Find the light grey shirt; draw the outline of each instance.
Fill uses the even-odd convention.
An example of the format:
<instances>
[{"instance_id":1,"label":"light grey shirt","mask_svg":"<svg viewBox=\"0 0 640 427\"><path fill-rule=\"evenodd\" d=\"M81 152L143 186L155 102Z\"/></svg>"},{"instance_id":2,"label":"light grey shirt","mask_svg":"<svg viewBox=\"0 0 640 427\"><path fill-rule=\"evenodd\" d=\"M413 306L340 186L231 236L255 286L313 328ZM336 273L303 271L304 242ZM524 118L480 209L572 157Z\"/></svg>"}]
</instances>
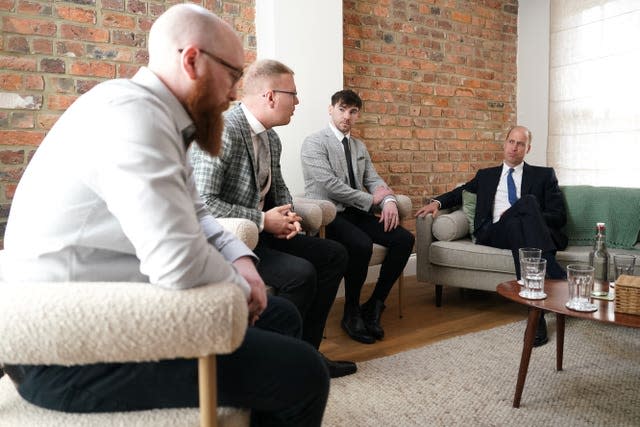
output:
<instances>
[{"instance_id":1,"label":"light grey shirt","mask_svg":"<svg viewBox=\"0 0 640 427\"><path fill-rule=\"evenodd\" d=\"M26 170L16 190L6 230L3 269L6 281L146 281L168 288L188 288L214 282L235 282L248 296L249 286L230 263L242 256L254 256L248 247L226 230L210 215L197 194L181 133L193 123L178 100L150 70L143 68L131 79L113 80L100 84L78 99L61 117L45 138Z\"/></svg>"}]
</instances>

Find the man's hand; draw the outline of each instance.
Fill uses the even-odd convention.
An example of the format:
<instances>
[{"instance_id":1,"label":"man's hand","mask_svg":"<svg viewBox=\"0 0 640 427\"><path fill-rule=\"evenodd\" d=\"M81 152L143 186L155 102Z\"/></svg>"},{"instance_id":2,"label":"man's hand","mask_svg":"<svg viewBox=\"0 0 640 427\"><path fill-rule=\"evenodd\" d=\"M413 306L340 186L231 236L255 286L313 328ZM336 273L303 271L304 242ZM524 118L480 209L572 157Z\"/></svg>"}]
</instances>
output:
<instances>
[{"instance_id":1,"label":"man's hand","mask_svg":"<svg viewBox=\"0 0 640 427\"><path fill-rule=\"evenodd\" d=\"M250 286L250 294L248 299L249 321L249 325L254 325L267 305L266 287L262 279L256 269L252 258L245 256L236 259L233 263L240 275L247 281Z\"/></svg>"},{"instance_id":2,"label":"man's hand","mask_svg":"<svg viewBox=\"0 0 640 427\"><path fill-rule=\"evenodd\" d=\"M379 222L384 224L384 231L387 232L392 230L396 228L399 224L399 216L396 202L391 201L387 201L383 206Z\"/></svg>"},{"instance_id":3,"label":"man's hand","mask_svg":"<svg viewBox=\"0 0 640 427\"><path fill-rule=\"evenodd\" d=\"M386 197L390 195L394 195L394 192L388 187L381 185L375 189L375 190L373 194L373 205L379 205L384 199Z\"/></svg>"},{"instance_id":4,"label":"man's hand","mask_svg":"<svg viewBox=\"0 0 640 427\"><path fill-rule=\"evenodd\" d=\"M437 201L433 201L428 204L425 205L417 211L416 216L417 217L423 217L430 213L432 213L435 218L438 214L439 209L440 205Z\"/></svg>"},{"instance_id":5,"label":"man's hand","mask_svg":"<svg viewBox=\"0 0 640 427\"><path fill-rule=\"evenodd\" d=\"M272 234L278 238L289 239L298 234L301 230L301 224L300 226L301 217L291 210L292 205L288 204L277 207L271 209L265 213L264 230Z\"/></svg>"}]
</instances>

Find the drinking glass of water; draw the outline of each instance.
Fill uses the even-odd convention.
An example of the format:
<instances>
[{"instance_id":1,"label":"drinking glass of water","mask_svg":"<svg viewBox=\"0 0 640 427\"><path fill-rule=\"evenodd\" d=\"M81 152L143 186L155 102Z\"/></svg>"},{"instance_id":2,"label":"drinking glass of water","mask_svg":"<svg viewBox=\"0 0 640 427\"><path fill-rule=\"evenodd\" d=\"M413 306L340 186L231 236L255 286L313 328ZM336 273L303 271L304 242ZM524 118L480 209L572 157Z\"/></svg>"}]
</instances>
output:
<instances>
[{"instance_id":1,"label":"drinking glass of water","mask_svg":"<svg viewBox=\"0 0 640 427\"><path fill-rule=\"evenodd\" d=\"M540 259L542 253L541 249L535 248L519 248L519 255L521 275L520 274L521 279L517 282L521 285L524 285L524 272L522 264L522 261L527 258L531 258Z\"/></svg>"},{"instance_id":2,"label":"drinking glass of water","mask_svg":"<svg viewBox=\"0 0 640 427\"><path fill-rule=\"evenodd\" d=\"M546 293L544 293L544 285L547 259L539 258L524 258L521 262L524 284L524 289L518 294L522 297L528 299L543 299L547 297Z\"/></svg>"},{"instance_id":3,"label":"drinking glass of water","mask_svg":"<svg viewBox=\"0 0 640 427\"><path fill-rule=\"evenodd\" d=\"M569 301L564 305L570 309L585 312L597 311L597 306L591 302L591 293L593 288L595 267L585 264L573 264L567 266L568 287L569 293Z\"/></svg>"}]
</instances>

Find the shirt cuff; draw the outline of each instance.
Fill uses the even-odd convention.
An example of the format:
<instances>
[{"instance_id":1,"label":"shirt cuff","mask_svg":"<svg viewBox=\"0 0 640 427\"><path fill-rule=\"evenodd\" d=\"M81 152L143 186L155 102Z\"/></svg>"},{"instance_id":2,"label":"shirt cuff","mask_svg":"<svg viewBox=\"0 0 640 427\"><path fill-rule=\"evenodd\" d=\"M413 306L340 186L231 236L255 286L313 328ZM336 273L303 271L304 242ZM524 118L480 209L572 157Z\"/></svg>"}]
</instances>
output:
<instances>
[{"instance_id":1,"label":"shirt cuff","mask_svg":"<svg viewBox=\"0 0 640 427\"><path fill-rule=\"evenodd\" d=\"M434 198L430 200L430 203L435 202L438 204L438 209L441 209L442 205L440 201Z\"/></svg>"},{"instance_id":2,"label":"shirt cuff","mask_svg":"<svg viewBox=\"0 0 640 427\"><path fill-rule=\"evenodd\" d=\"M258 224L259 228L259 232L261 232L264 230L265 218L265 212L261 212L261 214L260 223Z\"/></svg>"},{"instance_id":3,"label":"shirt cuff","mask_svg":"<svg viewBox=\"0 0 640 427\"><path fill-rule=\"evenodd\" d=\"M395 196L391 195L387 195L383 200L380 205L382 207L388 202L392 202L397 204L397 200L396 200Z\"/></svg>"}]
</instances>

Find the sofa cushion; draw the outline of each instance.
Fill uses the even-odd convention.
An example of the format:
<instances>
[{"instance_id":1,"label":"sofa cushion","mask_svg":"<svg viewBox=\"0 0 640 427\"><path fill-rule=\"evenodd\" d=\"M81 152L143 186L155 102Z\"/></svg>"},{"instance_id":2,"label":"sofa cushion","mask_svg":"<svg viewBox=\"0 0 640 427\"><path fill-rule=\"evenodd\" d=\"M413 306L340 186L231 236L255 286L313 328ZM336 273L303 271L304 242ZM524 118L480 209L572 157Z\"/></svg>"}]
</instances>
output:
<instances>
[{"instance_id":1,"label":"sofa cushion","mask_svg":"<svg viewBox=\"0 0 640 427\"><path fill-rule=\"evenodd\" d=\"M475 236L473 236L475 229L475 217L476 207L477 195L468 191L463 190L462 195L462 209L466 216L469 226L469 233L473 242L475 242Z\"/></svg>"},{"instance_id":2,"label":"sofa cushion","mask_svg":"<svg viewBox=\"0 0 640 427\"><path fill-rule=\"evenodd\" d=\"M439 215L434 219L432 227L432 233L437 240L444 241L450 241L457 240L469 234L469 226L467 218L465 214L462 210L457 210L450 213Z\"/></svg>"},{"instance_id":3,"label":"sofa cushion","mask_svg":"<svg viewBox=\"0 0 640 427\"><path fill-rule=\"evenodd\" d=\"M515 270L512 255L510 250L499 249L483 245L475 244L468 238L452 241L434 241L430 247L429 254L429 261L433 264L449 267L483 271L490 271L508 273L515 275Z\"/></svg>"}]
</instances>

